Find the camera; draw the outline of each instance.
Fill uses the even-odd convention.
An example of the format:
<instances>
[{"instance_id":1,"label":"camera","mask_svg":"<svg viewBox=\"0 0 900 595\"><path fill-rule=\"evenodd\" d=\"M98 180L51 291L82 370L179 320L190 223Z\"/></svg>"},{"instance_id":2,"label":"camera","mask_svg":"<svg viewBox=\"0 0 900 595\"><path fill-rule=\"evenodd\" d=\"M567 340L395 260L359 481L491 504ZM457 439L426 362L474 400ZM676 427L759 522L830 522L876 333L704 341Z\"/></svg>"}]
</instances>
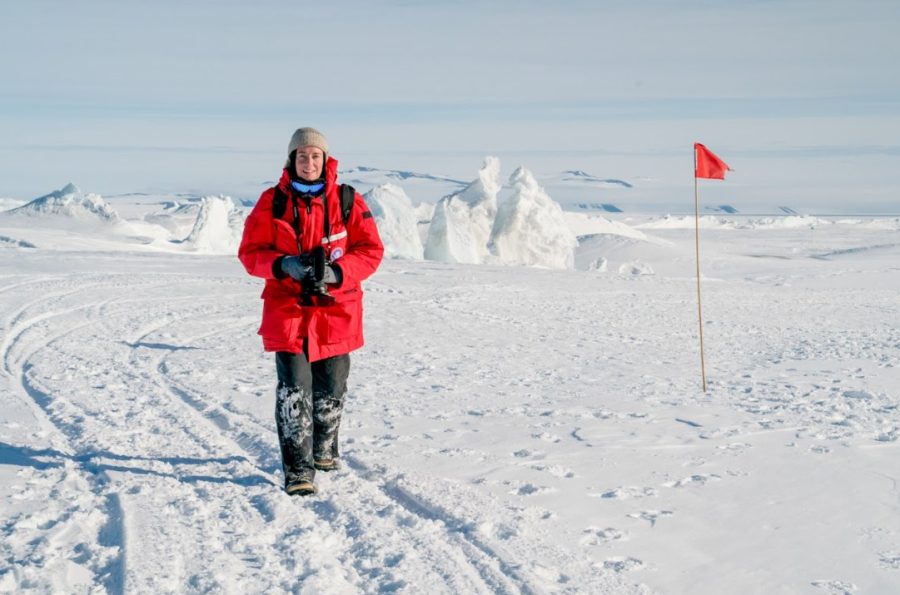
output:
<instances>
[{"instance_id":1,"label":"camera","mask_svg":"<svg viewBox=\"0 0 900 595\"><path fill-rule=\"evenodd\" d=\"M302 282L303 294L313 296L333 297L328 291L324 280L326 269L327 259L324 247L320 246L308 253L308 263L311 268L310 273Z\"/></svg>"}]
</instances>

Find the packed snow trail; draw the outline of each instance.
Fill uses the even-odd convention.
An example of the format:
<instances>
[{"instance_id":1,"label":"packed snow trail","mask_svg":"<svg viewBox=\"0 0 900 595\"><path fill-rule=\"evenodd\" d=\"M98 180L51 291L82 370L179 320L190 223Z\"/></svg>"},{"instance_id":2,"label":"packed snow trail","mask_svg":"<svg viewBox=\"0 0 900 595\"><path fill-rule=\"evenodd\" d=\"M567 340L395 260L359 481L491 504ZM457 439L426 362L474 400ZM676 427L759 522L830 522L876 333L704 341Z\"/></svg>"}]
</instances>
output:
<instances>
[{"instance_id":1,"label":"packed snow trail","mask_svg":"<svg viewBox=\"0 0 900 595\"><path fill-rule=\"evenodd\" d=\"M857 590L888 593L900 583L900 497L896 459L900 418L900 318L897 313L896 248L871 254L831 240L798 255L793 234L766 244L767 259L750 240L733 241L727 231L707 261L705 287L711 392L699 391L693 279L390 261L366 284L367 347L354 355L342 437L345 467L317 477L321 494L303 499L284 495L274 423L274 363L258 344L259 282L246 276L233 258L123 253L66 254L15 249L0 264L0 354L3 407L0 416L0 590L30 592L297 592L592 593L689 592L699 584L710 592ZM690 234L672 229L666 239L683 246ZM880 235L867 245L889 245Z\"/></svg>"},{"instance_id":2,"label":"packed snow trail","mask_svg":"<svg viewBox=\"0 0 900 595\"><path fill-rule=\"evenodd\" d=\"M48 443L43 449L4 444L4 463L21 465L6 511L4 557L11 566L3 576L3 586L56 590L103 588L110 592L262 592L318 589L327 592L387 592L423 584L448 593L543 593L546 580L522 567L522 557L480 534L479 525L496 521L508 512L471 490L460 486L458 497L479 504L484 511L463 521L442 507L442 492L431 494L430 480L392 469L390 464L348 452L346 470L319 477L322 496L294 500L282 493L277 444L271 420L270 359L254 347L258 288L243 278L205 277L175 273L83 274L30 278L28 291L11 294L20 305L7 301L2 357L11 394L45 430L29 433L29 439ZM529 552L547 550L542 559L566 559L551 546L529 546ZM598 584L621 588L620 581L596 571ZM586 573L595 573L585 558ZM231 399L249 394L242 403Z\"/></svg>"}]
</instances>

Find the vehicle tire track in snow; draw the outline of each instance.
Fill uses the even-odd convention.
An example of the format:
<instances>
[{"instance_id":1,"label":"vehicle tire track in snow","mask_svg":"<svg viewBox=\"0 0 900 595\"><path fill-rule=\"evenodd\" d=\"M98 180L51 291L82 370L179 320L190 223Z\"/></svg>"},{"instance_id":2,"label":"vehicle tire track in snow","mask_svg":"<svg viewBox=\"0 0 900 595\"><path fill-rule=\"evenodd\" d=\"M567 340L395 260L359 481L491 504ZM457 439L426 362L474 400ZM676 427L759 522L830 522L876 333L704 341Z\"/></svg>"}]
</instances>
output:
<instances>
[{"instance_id":1,"label":"vehicle tire track in snow","mask_svg":"<svg viewBox=\"0 0 900 595\"><path fill-rule=\"evenodd\" d=\"M445 533L438 523L417 517L401 507L374 483L350 469L336 477L320 481L327 482L328 494L311 503L313 508L331 527L347 536L350 545L341 558L343 564L351 566L364 579L365 592L392 592L416 584L428 584L434 593L510 593L512 585L499 574L493 575Z\"/></svg>"},{"instance_id":2,"label":"vehicle tire track in snow","mask_svg":"<svg viewBox=\"0 0 900 595\"><path fill-rule=\"evenodd\" d=\"M159 380L159 385L183 403L190 414L203 419L205 423L210 423L220 436L227 436L232 446L250 459L256 459L260 471L273 465L265 465L262 461L273 461L280 456L276 447L277 439L273 426L261 425L250 417L235 418L213 399L206 399L203 391L197 391L174 378L170 371L169 359L178 349L158 349L158 355L152 355L142 362L146 368L153 371ZM183 343L193 345L203 340L238 331L246 332L246 325L243 321L232 326L218 327L214 330L182 338ZM145 342L148 337L169 325L179 322L174 320L149 330L134 341L135 346Z\"/></svg>"},{"instance_id":3,"label":"vehicle tire track in snow","mask_svg":"<svg viewBox=\"0 0 900 595\"><path fill-rule=\"evenodd\" d=\"M24 514L9 521L4 528L4 534L12 543L24 536L34 552L47 551L41 556L53 559L57 562L45 571L56 572L55 566L61 565L70 570L73 566L92 573L108 592L122 592L122 578L124 574L121 511L114 496L102 493L106 480L84 465L72 443L78 432L72 424L67 423L54 410L55 398L34 382L32 357L59 339L90 325L90 321L64 325L62 329L48 335L38 328L46 323L68 320L74 314L91 310L105 302L84 304L64 309L44 311L29 318L24 317L25 311L80 292L79 288L27 303L8 319L0 352L4 372L12 381L11 392L18 393L30 405L36 420L47 430L49 440L55 447L50 453L62 470L61 474L49 478L42 476L32 480L36 490L42 486L60 486L68 492L60 509L52 498L41 512L45 519L37 528L42 530L35 534L30 515ZM99 531L98 548L91 546L89 537L72 551L65 536L78 534L85 529ZM18 584L41 583L54 578L33 578L29 566L18 570ZM36 341L26 341L26 334L35 333L41 338ZM33 562L38 567L46 566L39 558ZM80 488L85 482L90 487L86 490ZM98 512L105 520L96 519Z\"/></svg>"},{"instance_id":4,"label":"vehicle tire track in snow","mask_svg":"<svg viewBox=\"0 0 900 595\"><path fill-rule=\"evenodd\" d=\"M543 592L530 583L507 557L500 554L500 548L495 544L489 544L487 540L479 537L470 525L454 517L439 507L431 504L400 485L401 476L396 476L384 481L377 481L374 485L386 496L406 512L424 521L437 523L442 526L444 541L456 544L463 553L468 563L477 570L489 591L493 593L529 593L538 594ZM371 482L377 474L355 456L347 456L344 460L364 478Z\"/></svg>"},{"instance_id":5,"label":"vehicle tire track in snow","mask_svg":"<svg viewBox=\"0 0 900 595\"><path fill-rule=\"evenodd\" d=\"M540 532L534 534L522 525L522 511L496 502L479 491L462 484L438 481L433 477L416 478L380 464L373 467L351 452L344 456L351 472L335 479L335 500L345 507L344 514L351 514L361 508L376 506L377 519L388 519L395 531L410 531L409 543L417 544L424 536L434 544L423 544L438 554L445 548L444 561L434 567L452 577L444 583L449 592L526 593L584 593L586 584L572 581L571 576L591 576L591 588L598 593L623 593L635 591L620 575L598 567L589 560L543 542ZM461 587L456 581L464 576L472 583ZM452 560L458 569L445 565ZM416 545L417 551L424 545Z\"/></svg>"},{"instance_id":6,"label":"vehicle tire track in snow","mask_svg":"<svg viewBox=\"0 0 900 595\"><path fill-rule=\"evenodd\" d=\"M331 528L350 544L350 552L344 556L357 574L371 582L366 590L393 590L404 584L404 576L416 578L429 577L423 584L443 584L451 592L496 593L541 593L539 589L528 584L515 569L515 564L506 561L492 548L465 530L462 523L437 513L397 486L376 482L360 471L365 465L353 457L350 470L341 473L334 483L322 473L320 481L327 482L328 499L315 501L314 506ZM177 351L161 350L162 354L145 362L152 367L154 361L159 374L168 384L168 388L198 414L213 422L222 432L247 451L259 467L264 467L280 455L274 447L277 439L273 428L246 417L238 418L223 413L217 405L211 405L207 396L174 378L168 360ZM222 327L210 332L182 339L184 343L195 345L204 340L245 329L242 324ZM268 507L261 505L260 512L269 523L277 524L277 519ZM395 507L399 512L392 514L385 513L386 507ZM382 559L383 565L372 567L373 559ZM138 341L146 341L148 336L141 336Z\"/></svg>"},{"instance_id":7,"label":"vehicle tire track in snow","mask_svg":"<svg viewBox=\"0 0 900 595\"><path fill-rule=\"evenodd\" d=\"M47 343L29 344L25 360L48 408L66 399L72 407L62 410L60 420L77 454L71 459L90 487L84 492L103 517L93 525L99 533L91 563L94 583L112 592L343 590L349 592L387 592L432 585L435 592L509 593L577 590L562 574L540 575L516 562L535 560L526 536L500 546L491 528L464 522L440 506L441 496L429 482L410 488L402 476L368 469L357 455L345 471L319 475L322 494L306 499L289 498L279 489L277 437L268 411L257 416L253 410L229 405L233 384L227 389L204 364L210 362L227 368L235 346L256 322L244 314L243 302L218 299L221 295L169 302L139 277L130 283L122 280L102 295L106 298L52 318L67 326ZM583 568L580 575L606 580L604 572ZM19 363L24 342L17 342L10 363ZM488 508L487 515L512 513L508 508ZM67 370L58 376L52 373L60 362ZM32 339L31 331L22 331L21 340Z\"/></svg>"},{"instance_id":8,"label":"vehicle tire track in snow","mask_svg":"<svg viewBox=\"0 0 900 595\"><path fill-rule=\"evenodd\" d=\"M85 287L43 296L37 299L30 299L8 316L4 324L3 338L0 342L0 359L3 363L4 369L8 373L11 365L9 361L13 351L14 343L19 342L24 334L42 321L52 318L62 316L91 307L93 304L86 305L82 304L73 307L56 309L49 309L45 304L59 302L64 298L72 296L89 287ZM37 308L39 313L26 318L26 312Z\"/></svg>"},{"instance_id":9,"label":"vehicle tire track in snow","mask_svg":"<svg viewBox=\"0 0 900 595\"><path fill-rule=\"evenodd\" d=\"M127 585L141 589L183 589L186 584L197 590L231 589L242 583L252 590L292 590L294 585L277 583L280 572L271 572L274 582L263 588L265 575L273 565L291 567L297 563L296 552L283 547L299 539L321 540L329 545L346 542L346 537L313 514L304 514L299 533L297 511L285 510L277 501L290 499L280 491L280 482L261 466L268 462L275 462L277 440L273 428L237 431L235 419L229 419L213 398L179 382L168 373L168 361L171 356L195 348L211 337L246 332L247 320L228 323L214 318L215 329L185 334L183 328L193 317L170 317L162 323L143 324L125 343L128 373L145 387L145 405L152 409L169 411L171 434L183 433L189 435L202 451L226 456L234 460L224 475L193 478L176 469L172 476L161 480L170 485L159 493L154 489L150 500L125 494L126 520L139 543L129 545L134 555L151 559L150 568L165 559L166 547L157 544L204 543L190 558L192 566L166 571L168 578L162 581L155 573L146 569L132 573ZM300 563L309 565L313 573L338 570L339 583L353 584L360 579L341 570L313 564L301 558ZM204 568L229 568L232 576L219 582L197 576ZM170 325L178 330L176 345L153 340L155 334L165 335ZM226 516L235 517L230 532L206 521ZM248 478L265 478L249 483L234 477L241 469L250 469ZM248 434L252 440L252 454L245 448ZM135 484L136 495L143 494L144 489ZM210 510L209 514L197 514L197 508ZM213 491L209 486L221 486Z\"/></svg>"},{"instance_id":10,"label":"vehicle tire track in snow","mask_svg":"<svg viewBox=\"0 0 900 595\"><path fill-rule=\"evenodd\" d=\"M386 488L365 479L357 472L354 478L344 476L332 491L334 499L316 502L316 508L334 530L339 530L351 546L351 551L366 555L349 561L360 575L368 578L383 589L391 590L405 582L382 568L372 569L372 558L383 558L388 566L414 565L409 571L417 575L429 575L428 585L438 580L453 592L501 593L538 592L534 589L522 588L505 577L504 572L511 567L465 540L455 537L457 530L449 531L439 539L430 538L431 529L423 532L396 518L381 519L385 503L400 503ZM277 440L273 427L261 425L250 418L226 421L218 407L209 405L202 394L171 377L167 360L175 352L170 351L160 356L156 367L169 384L169 389L199 414L214 422L219 429L248 451L248 455L257 459L256 466L263 467L280 456L274 446ZM228 327L188 338L186 342L191 344L237 330L242 326ZM396 534L401 534L407 553L389 554L380 543L396 541ZM403 506L403 510L427 521L444 521L437 518L428 518ZM414 551L418 562L407 560L409 551ZM253 429L249 430L243 426L249 421ZM368 511L369 515L361 515L358 511Z\"/></svg>"},{"instance_id":11,"label":"vehicle tire track in snow","mask_svg":"<svg viewBox=\"0 0 900 595\"><path fill-rule=\"evenodd\" d=\"M63 385L52 370L59 364L87 367L107 367L110 361L97 362L98 353L87 352L88 361L78 363L79 354L71 349L79 343L89 344L115 328L95 328L93 323L107 318L113 311L115 296L102 302L84 304L65 310L44 312L25 320L21 317L13 335L9 335L6 362L11 376L22 379L21 388L52 421L56 430L68 439L67 446L57 455L75 463L73 472L91 485L68 499L89 498L93 504L82 506L96 514L103 511L105 520L96 520L90 525L99 532L98 545L118 551L116 558L80 549L86 561L96 560L93 570L95 584L103 584L109 592L120 592L126 587L126 524L129 504L135 501L126 494L138 486L128 478L173 476L190 484L198 481L177 469L183 459L168 457L171 462L114 454L122 446L112 446L113 451L88 453L84 451L98 437L96 425L84 423L99 420L98 415L107 416L102 421L114 421L102 407L75 406L61 396ZM197 434L197 423L168 423L170 431L179 427L205 451L233 450L233 445L212 426ZM180 400L171 395L168 404L158 403L154 406L144 398L139 398L141 405L149 405L158 411L157 418L168 418L169 422L178 421L171 411L171 403L176 402L188 409ZM43 337L38 341L31 340L31 335L53 324L63 329L50 336L38 332ZM247 495L239 493L233 498L222 498L236 511ZM132 377L125 366L118 374L125 377L125 386ZM159 466L174 466L174 474L157 471ZM101 353L101 357L115 357L122 349ZM113 423L102 436L109 437L118 423ZM199 481L216 481L215 472ZM49 361L52 365L49 376L43 369ZM176 522L170 527L177 533L180 529ZM76 518L72 513L63 513L63 517ZM131 430L126 424L118 432ZM181 590L187 582L182 582L175 590ZM190 532L185 532L184 537L196 537ZM122 334L113 332L108 335L113 338ZM133 467L132 461L138 461L138 467ZM182 421L192 418L181 415ZM61 552L57 557L66 558Z\"/></svg>"},{"instance_id":12,"label":"vehicle tire track in snow","mask_svg":"<svg viewBox=\"0 0 900 595\"><path fill-rule=\"evenodd\" d=\"M99 532L99 550L92 553L90 547L79 547L75 562L63 551L53 557L86 569L91 567L97 583L103 584L108 592L121 592L125 586L125 513L120 495L115 491L123 485L111 476L107 471L130 472L119 462L123 458L109 453L86 452L92 442L89 428L84 422L96 417L96 411L87 410L63 396L64 389L58 378L59 368L77 361L77 356L65 351L66 346L56 346L71 336L87 336L87 344L105 335L100 331L117 300L115 295L99 302L82 303L72 306L65 304L67 299L82 292L107 286L103 283L85 283L69 291L57 292L26 303L8 318L0 355L4 371L17 386L18 392L34 409L36 418L46 425L49 435L63 437L51 454L66 463L62 481L82 485L86 481L90 487L63 500L77 504L59 512L59 519L44 524L48 531L61 524L71 525L67 534L78 534L83 509L95 516L101 513L105 520L95 519L83 526ZM125 292L133 292L136 284L143 288L165 287L167 283L125 283ZM14 541L17 527L27 532L27 517L24 525L9 524L6 529ZM110 362L98 362L92 353L86 367L106 367ZM49 376L43 370L45 361L53 362ZM41 543L44 538L28 538L33 543ZM110 337L120 336L113 328ZM205 437L217 435L212 429ZM44 357L46 351L54 352Z\"/></svg>"}]
</instances>

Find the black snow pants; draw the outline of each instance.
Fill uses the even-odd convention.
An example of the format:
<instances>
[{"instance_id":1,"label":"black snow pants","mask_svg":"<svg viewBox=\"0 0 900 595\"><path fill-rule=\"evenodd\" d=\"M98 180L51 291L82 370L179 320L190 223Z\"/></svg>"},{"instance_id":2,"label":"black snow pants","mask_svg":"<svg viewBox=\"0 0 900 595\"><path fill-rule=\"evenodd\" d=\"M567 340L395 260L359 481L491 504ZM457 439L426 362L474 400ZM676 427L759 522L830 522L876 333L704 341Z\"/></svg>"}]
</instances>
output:
<instances>
[{"instance_id":1,"label":"black snow pants","mask_svg":"<svg viewBox=\"0 0 900 595\"><path fill-rule=\"evenodd\" d=\"M276 365L278 380L276 399L276 420L286 485L301 480L313 480L315 474L314 461L338 458L338 434L350 365L349 353L310 363L304 353L276 352Z\"/></svg>"}]
</instances>

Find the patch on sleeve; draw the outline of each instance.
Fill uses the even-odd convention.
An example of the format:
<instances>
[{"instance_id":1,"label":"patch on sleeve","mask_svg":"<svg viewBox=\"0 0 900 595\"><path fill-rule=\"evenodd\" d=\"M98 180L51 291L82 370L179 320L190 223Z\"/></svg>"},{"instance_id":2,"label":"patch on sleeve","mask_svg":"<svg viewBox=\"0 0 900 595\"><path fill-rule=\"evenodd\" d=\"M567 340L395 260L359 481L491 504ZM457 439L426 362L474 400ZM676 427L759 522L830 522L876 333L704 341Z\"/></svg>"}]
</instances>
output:
<instances>
[{"instance_id":1,"label":"patch on sleeve","mask_svg":"<svg viewBox=\"0 0 900 595\"><path fill-rule=\"evenodd\" d=\"M371 212L372 211L364 211L362 215L363 219L365 219L372 218L373 216Z\"/></svg>"}]
</instances>

